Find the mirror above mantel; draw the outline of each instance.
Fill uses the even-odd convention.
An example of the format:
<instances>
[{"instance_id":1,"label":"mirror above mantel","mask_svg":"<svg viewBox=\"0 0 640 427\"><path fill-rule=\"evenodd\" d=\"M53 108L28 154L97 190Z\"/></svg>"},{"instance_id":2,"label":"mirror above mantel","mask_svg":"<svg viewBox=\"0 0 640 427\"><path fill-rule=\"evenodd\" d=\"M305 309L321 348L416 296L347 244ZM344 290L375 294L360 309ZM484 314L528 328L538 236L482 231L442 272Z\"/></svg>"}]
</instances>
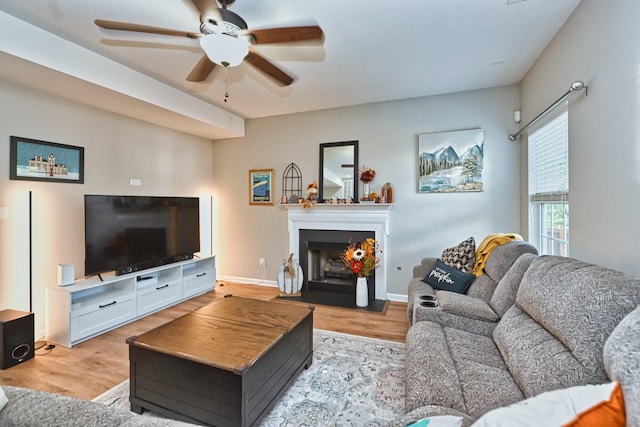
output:
<instances>
[{"instance_id":1,"label":"mirror above mantel","mask_svg":"<svg viewBox=\"0 0 640 427\"><path fill-rule=\"evenodd\" d=\"M351 198L356 203L358 199L358 183L357 179L358 161L358 141L347 141L343 142L324 143L320 144L319 167L319 192L318 196L320 201L331 199L347 199Z\"/></svg>"}]
</instances>

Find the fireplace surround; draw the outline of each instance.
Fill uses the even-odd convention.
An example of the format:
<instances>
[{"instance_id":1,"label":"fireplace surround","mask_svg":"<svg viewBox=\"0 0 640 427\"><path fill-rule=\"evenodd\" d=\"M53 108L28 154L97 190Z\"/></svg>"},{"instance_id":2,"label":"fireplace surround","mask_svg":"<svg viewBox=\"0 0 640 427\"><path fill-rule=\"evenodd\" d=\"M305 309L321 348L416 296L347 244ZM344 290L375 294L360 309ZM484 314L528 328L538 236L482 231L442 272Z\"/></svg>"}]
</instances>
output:
<instances>
[{"instance_id":1,"label":"fireplace surround","mask_svg":"<svg viewBox=\"0 0 640 427\"><path fill-rule=\"evenodd\" d=\"M288 211L289 250L295 260L300 263L305 275L305 283L303 291L307 288L307 292L315 290L317 283L312 283L310 289L307 281L311 276L309 270L308 249L301 239L301 235L306 240L305 234L310 234L313 244L310 252L332 252L333 262L328 266L338 268L335 258L340 252L345 249L350 237L360 242L364 237L372 237L377 240L381 251L381 257L380 264L369 279L370 284L369 295L370 301L387 299L387 242L389 226L389 211L392 204L343 204L339 205L323 204L317 204L310 208L304 208L300 205L294 204L283 205ZM336 293L348 293L354 290L348 290L338 283L331 285ZM327 261L321 261L325 263L315 268L325 268ZM335 270L336 276L341 273ZM302 252L300 246L304 244Z\"/></svg>"}]
</instances>

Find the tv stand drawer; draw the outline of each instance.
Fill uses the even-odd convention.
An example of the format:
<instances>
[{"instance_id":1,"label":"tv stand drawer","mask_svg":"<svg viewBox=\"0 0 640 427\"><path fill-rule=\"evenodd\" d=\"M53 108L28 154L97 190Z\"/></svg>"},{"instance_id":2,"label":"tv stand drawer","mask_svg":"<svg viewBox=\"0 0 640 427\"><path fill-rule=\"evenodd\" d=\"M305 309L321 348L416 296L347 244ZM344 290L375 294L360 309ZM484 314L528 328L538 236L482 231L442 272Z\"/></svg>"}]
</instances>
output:
<instances>
[{"instance_id":1,"label":"tv stand drawer","mask_svg":"<svg viewBox=\"0 0 640 427\"><path fill-rule=\"evenodd\" d=\"M215 276L216 278L215 270L204 270L196 273L184 276L183 281L183 294L185 297L198 294L214 288L215 284Z\"/></svg>"},{"instance_id":2,"label":"tv stand drawer","mask_svg":"<svg viewBox=\"0 0 640 427\"><path fill-rule=\"evenodd\" d=\"M71 312L71 340L72 344L77 341L90 336L103 332L104 330L126 322L136 317L135 296L133 293L128 297L124 297L106 300L90 311L83 310L78 312Z\"/></svg>"},{"instance_id":3,"label":"tv stand drawer","mask_svg":"<svg viewBox=\"0 0 640 427\"><path fill-rule=\"evenodd\" d=\"M181 280L175 280L168 282L159 282L153 285L142 288L138 288L137 293L137 311L138 315L144 315L165 307L181 299L182 295Z\"/></svg>"}]
</instances>

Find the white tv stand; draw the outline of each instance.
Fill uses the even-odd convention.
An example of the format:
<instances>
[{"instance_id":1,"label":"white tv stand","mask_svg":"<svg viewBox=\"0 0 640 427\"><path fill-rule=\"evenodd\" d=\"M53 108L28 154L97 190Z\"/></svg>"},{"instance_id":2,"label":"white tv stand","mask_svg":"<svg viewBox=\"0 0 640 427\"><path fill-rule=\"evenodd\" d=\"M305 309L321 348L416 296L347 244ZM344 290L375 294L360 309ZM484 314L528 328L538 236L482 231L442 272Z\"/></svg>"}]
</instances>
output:
<instances>
[{"instance_id":1,"label":"white tv stand","mask_svg":"<svg viewBox=\"0 0 640 427\"><path fill-rule=\"evenodd\" d=\"M117 276L113 273L102 275L102 279L95 277L80 280L71 285L62 287L54 285L47 287L46 333L47 340L65 347L71 347L81 342L170 306L178 303L215 288L216 277L215 256L209 256L169 264L124 275Z\"/></svg>"}]
</instances>

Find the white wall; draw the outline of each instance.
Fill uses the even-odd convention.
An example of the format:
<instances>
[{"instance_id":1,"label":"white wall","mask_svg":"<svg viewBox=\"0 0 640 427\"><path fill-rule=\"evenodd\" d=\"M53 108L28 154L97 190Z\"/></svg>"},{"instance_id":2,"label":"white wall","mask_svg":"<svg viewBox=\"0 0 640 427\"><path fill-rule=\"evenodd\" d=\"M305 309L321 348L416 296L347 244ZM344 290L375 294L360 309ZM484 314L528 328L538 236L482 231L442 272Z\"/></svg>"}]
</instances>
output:
<instances>
[{"instance_id":1,"label":"white wall","mask_svg":"<svg viewBox=\"0 0 640 427\"><path fill-rule=\"evenodd\" d=\"M640 274L637 252L640 223L638 219L640 186L640 25L640 3L636 0L617 0L613 2L598 0L583 0L566 24L525 77L521 85L521 105L524 124L563 94L574 80L583 80L588 86L588 97L583 92L569 103L570 235L570 256L636 275ZM522 209L522 225L526 228L526 210ZM526 172L526 157L523 162L523 177ZM523 207L527 201L523 190ZM526 140L522 151L526 154Z\"/></svg>"},{"instance_id":2,"label":"white wall","mask_svg":"<svg viewBox=\"0 0 640 427\"><path fill-rule=\"evenodd\" d=\"M56 283L56 267L58 263L74 263L76 277L84 277L84 237L83 194L113 194L191 196L211 195L212 142L210 141L50 96L8 82L0 81L0 154L0 207L8 207L8 220L0 220L0 309L29 310L28 193L32 192L33 206L33 307L36 317L36 334L44 332L45 287ZM85 147L85 184L57 183L9 180L9 139L10 135ZM142 179L142 187L129 186L130 178Z\"/></svg>"},{"instance_id":3,"label":"white wall","mask_svg":"<svg viewBox=\"0 0 640 427\"><path fill-rule=\"evenodd\" d=\"M408 282L412 276L412 268L424 256L438 255L445 249L473 235L478 242L491 232L519 232L519 145L508 140L508 135L518 129L512 118L519 103L517 86L373 104L246 121L246 138L214 141L214 179L219 231L217 237L217 263L219 275L257 281L264 279L258 258L266 258L267 266L264 280L274 283L279 265L288 255L287 210L280 206L250 206L248 202L248 169L275 168L275 193L279 198L284 168L293 161L302 171L304 188L319 176L319 143L358 140L360 164L371 167L378 172L372 188L378 192L383 182L393 182L397 201L391 211L388 256L388 293L406 296ZM417 193L417 143L419 134L473 128L482 127L485 132L485 191L480 193L428 194Z\"/></svg>"}]
</instances>

